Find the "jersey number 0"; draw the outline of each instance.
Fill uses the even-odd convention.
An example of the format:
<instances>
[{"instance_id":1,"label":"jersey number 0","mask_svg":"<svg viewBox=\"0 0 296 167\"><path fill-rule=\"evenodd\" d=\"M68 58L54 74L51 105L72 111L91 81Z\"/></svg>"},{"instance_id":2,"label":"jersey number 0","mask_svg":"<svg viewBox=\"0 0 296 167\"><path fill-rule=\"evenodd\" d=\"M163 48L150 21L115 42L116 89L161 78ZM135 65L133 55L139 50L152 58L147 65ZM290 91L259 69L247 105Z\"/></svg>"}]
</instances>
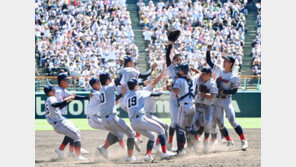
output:
<instances>
[{"instance_id":1,"label":"jersey number 0","mask_svg":"<svg viewBox=\"0 0 296 167\"><path fill-rule=\"evenodd\" d=\"M128 99L128 106L129 108L133 106L136 106L137 104L137 97L135 96L133 97Z\"/></svg>"}]
</instances>

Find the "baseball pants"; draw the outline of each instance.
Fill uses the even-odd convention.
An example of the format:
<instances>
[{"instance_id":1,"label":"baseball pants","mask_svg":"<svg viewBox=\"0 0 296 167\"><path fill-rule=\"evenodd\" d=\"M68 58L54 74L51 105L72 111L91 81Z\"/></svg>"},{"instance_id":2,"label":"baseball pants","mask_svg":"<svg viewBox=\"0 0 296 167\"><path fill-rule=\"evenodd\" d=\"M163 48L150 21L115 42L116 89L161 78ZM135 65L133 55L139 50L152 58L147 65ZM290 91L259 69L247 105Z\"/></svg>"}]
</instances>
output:
<instances>
[{"instance_id":1,"label":"baseball pants","mask_svg":"<svg viewBox=\"0 0 296 167\"><path fill-rule=\"evenodd\" d=\"M168 125L161 120L157 117L155 116L151 113L145 113L146 117L152 119L153 120L163 127L163 128L166 132L168 129Z\"/></svg>"},{"instance_id":2,"label":"baseball pants","mask_svg":"<svg viewBox=\"0 0 296 167\"><path fill-rule=\"evenodd\" d=\"M184 130L185 130L186 127L190 128L192 124L193 119L195 112L195 108L193 103L187 104L185 104L181 103L179 108L177 122L178 127Z\"/></svg>"},{"instance_id":3,"label":"baseball pants","mask_svg":"<svg viewBox=\"0 0 296 167\"><path fill-rule=\"evenodd\" d=\"M54 129L57 133L62 134L71 138L74 140L74 142L79 141L80 141L80 131L74 124L74 123L67 119L65 119L63 120L58 122L52 125Z\"/></svg>"},{"instance_id":4,"label":"baseball pants","mask_svg":"<svg viewBox=\"0 0 296 167\"><path fill-rule=\"evenodd\" d=\"M108 115L108 117L102 118L102 122L105 128L111 132L111 133L117 137L119 141L123 139L124 135L125 134L126 134L128 138L134 138L135 136L135 131L128 125L127 125L125 121L120 118L116 115Z\"/></svg>"},{"instance_id":5,"label":"baseball pants","mask_svg":"<svg viewBox=\"0 0 296 167\"><path fill-rule=\"evenodd\" d=\"M170 111L171 123L170 127L175 128L176 128L178 117L178 105L177 101L169 99L171 100L169 101L170 107L169 106Z\"/></svg>"},{"instance_id":6,"label":"baseball pants","mask_svg":"<svg viewBox=\"0 0 296 167\"><path fill-rule=\"evenodd\" d=\"M101 118L100 118L97 116L93 115L88 117L88 122L91 128L92 127L93 129L97 129L106 130L106 129L103 124Z\"/></svg>"},{"instance_id":7,"label":"baseball pants","mask_svg":"<svg viewBox=\"0 0 296 167\"><path fill-rule=\"evenodd\" d=\"M232 99L230 96L229 98L223 99L216 99L215 102L215 111L217 122L219 129L222 129L224 126L224 114L223 112L225 111L226 116L229 122L233 128L236 128L238 125L238 123L236 122L234 110L232 103Z\"/></svg>"},{"instance_id":8,"label":"baseball pants","mask_svg":"<svg viewBox=\"0 0 296 167\"><path fill-rule=\"evenodd\" d=\"M196 115L197 115L196 117L200 118L199 120L203 126L205 131L205 133L211 133L211 125L213 109L213 106L202 106L196 105Z\"/></svg>"},{"instance_id":9,"label":"baseball pants","mask_svg":"<svg viewBox=\"0 0 296 167\"><path fill-rule=\"evenodd\" d=\"M144 115L140 115L138 116L130 119L131 123L133 129L139 133L149 138L149 140L154 141L155 141L155 135L151 132L155 132L159 134L160 135L165 134L165 130L164 129L160 124L153 120L149 118Z\"/></svg>"}]
</instances>

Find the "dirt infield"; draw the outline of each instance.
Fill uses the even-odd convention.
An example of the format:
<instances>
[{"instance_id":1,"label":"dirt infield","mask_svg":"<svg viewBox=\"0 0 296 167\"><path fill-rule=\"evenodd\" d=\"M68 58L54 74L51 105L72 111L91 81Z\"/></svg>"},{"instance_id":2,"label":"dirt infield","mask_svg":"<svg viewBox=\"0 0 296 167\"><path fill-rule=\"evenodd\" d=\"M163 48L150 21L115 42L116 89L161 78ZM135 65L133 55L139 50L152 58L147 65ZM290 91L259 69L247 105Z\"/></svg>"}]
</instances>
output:
<instances>
[{"instance_id":1,"label":"dirt infield","mask_svg":"<svg viewBox=\"0 0 296 167\"><path fill-rule=\"evenodd\" d=\"M58 159L54 149L58 147L62 142L63 136L58 134L53 131L35 131L35 166L39 167L40 166L93 166L155 166L159 167L170 166L187 166L210 167L225 167L232 166L230 167L245 166L261 166L261 129L245 129L245 135L249 142L249 147L247 151L242 151L240 148L241 145L238 137L232 128L229 132L234 142L234 146L230 149L226 149L225 145L219 144L213 148L205 155L201 150L203 145L198 145L200 149L197 153L188 151L187 155L183 157L174 157L168 160L161 160L154 149L152 153L157 162L149 163L144 162L144 157L146 150L146 146L147 138L142 135L142 139L145 141L141 144L142 150L141 154L135 151L135 156L140 160L132 164L125 162L126 151L121 149L118 143L114 144L108 149L109 155L109 160L105 160L102 156L96 153L96 147L104 143L107 132L105 131L81 131L82 141L82 147L92 153L84 156L90 159L84 162L77 162L70 158ZM65 157L67 157L68 149L68 145L65 150ZM174 141L174 148L176 148L176 141ZM125 141L126 143L126 136Z\"/></svg>"}]
</instances>

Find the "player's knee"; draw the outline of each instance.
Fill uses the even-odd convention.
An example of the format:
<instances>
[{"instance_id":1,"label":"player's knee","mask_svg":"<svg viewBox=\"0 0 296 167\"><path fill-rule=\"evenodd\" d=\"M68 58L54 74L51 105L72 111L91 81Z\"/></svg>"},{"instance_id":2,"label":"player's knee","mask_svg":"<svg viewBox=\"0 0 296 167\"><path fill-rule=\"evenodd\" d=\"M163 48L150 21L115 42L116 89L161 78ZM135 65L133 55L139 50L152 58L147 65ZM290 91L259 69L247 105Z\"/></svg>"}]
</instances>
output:
<instances>
[{"instance_id":1,"label":"player's knee","mask_svg":"<svg viewBox=\"0 0 296 167\"><path fill-rule=\"evenodd\" d=\"M172 121L170 126L173 128L176 128L177 122L176 121Z\"/></svg>"},{"instance_id":2,"label":"player's knee","mask_svg":"<svg viewBox=\"0 0 296 167\"><path fill-rule=\"evenodd\" d=\"M167 124L164 124L163 127L165 131L168 131L168 127L169 128Z\"/></svg>"}]
</instances>

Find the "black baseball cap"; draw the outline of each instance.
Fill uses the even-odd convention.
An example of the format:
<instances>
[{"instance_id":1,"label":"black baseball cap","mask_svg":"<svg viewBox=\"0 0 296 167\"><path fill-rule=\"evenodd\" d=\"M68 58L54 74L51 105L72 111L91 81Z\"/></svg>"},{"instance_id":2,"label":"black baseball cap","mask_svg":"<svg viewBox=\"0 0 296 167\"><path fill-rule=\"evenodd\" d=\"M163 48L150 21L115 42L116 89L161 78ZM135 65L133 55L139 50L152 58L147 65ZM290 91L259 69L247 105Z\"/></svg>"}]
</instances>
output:
<instances>
[{"instance_id":1,"label":"black baseball cap","mask_svg":"<svg viewBox=\"0 0 296 167\"><path fill-rule=\"evenodd\" d=\"M44 87L44 93L47 95L50 91L54 90L54 87L52 85L48 85Z\"/></svg>"},{"instance_id":2,"label":"black baseball cap","mask_svg":"<svg viewBox=\"0 0 296 167\"><path fill-rule=\"evenodd\" d=\"M126 64L129 63L130 61L134 61L136 59L131 57L131 56L126 56L122 59L124 59L124 66L128 65Z\"/></svg>"},{"instance_id":3,"label":"black baseball cap","mask_svg":"<svg viewBox=\"0 0 296 167\"><path fill-rule=\"evenodd\" d=\"M236 62L235 61L235 59L231 56L222 56L223 59L227 59L228 60L232 63Z\"/></svg>"},{"instance_id":4,"label":"black baseball cap","mask_svg":"<svg viewBox=\"0 0 296 167\"><path fill-rule=\"evenodd\" d=\"M94 77L92 77L89 81L90 86L93 87L93 85L99 81L100 81L98 78Z\"/></svg>"},{"instance_id":5,"label":"black baseball cap","mask_svg":"<svg viewBox=\"0 0 296 167\"><path fill-rule=\"evenodd\" d=\"M186 63L180 63L177 65L177 69L180 71L184 71L182 72L188 73L190 70L189 65Z\"/></svg>"},{"instance_id":6,"label":"black baseball cap","mask_svg":"<svg viewBox=\"0 0 296 167\"><path fill-rule=\"evenodd\" d=\"M207 67L203 67L201 70L202 73L212 73L212 72L211 68Z\"/></svg>"},{"instance_id":7,"label":"black baseball cap","mask_svg":"<svg viewBox=\"0 0 296 167\"><path fill-rule=\"evenodd\" d=\"M133 90L136 85L138 84L138 80L134 78L129 80L128 80L127 84L129 89L132 90Z\"/></svg>"},{"instance_id":8,"label":"black baseball cap","mask_svg":"<svg viewBox=\"0 0 296 167\"><path fill-rule=\"evenodd\" d=\"M69 79L66 73L61 73L57 76L58 82L58 83L65 79Z\"/></svg>"},{"instance_id":9,"label":"black baseball cap","mask_svg":"<svg viewBox=\"0 0 296 167\"><path fill-rule=\"evenodd\" d=\"M102 85L106 85L104 84L106 83L107 79L110 79L110 77L109 73L103 72L105 73L101 73L99 76L100 79L99 79Z\"/></svg>"}]
</instances>

